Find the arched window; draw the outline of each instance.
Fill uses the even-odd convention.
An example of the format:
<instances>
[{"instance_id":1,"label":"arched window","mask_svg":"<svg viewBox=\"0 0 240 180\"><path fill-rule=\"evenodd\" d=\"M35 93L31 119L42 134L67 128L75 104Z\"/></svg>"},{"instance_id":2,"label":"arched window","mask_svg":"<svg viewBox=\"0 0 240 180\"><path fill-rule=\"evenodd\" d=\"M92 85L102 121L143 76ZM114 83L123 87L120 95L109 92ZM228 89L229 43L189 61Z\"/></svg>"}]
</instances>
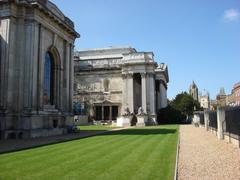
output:
<instances>
[{"instance_id":1,"label":"arched window","mask_svg":"<svg viewBox=\"0 0 240 180\"><path fill-rule=\"evenodd\" d=\"M53 74L54 76L53 69L54 63L53 58L50 52L47 52L45 56L44 69L44 105L53 105L53 89L54 85L53 78L54 80Z\"/></svg>"}]
</instances>

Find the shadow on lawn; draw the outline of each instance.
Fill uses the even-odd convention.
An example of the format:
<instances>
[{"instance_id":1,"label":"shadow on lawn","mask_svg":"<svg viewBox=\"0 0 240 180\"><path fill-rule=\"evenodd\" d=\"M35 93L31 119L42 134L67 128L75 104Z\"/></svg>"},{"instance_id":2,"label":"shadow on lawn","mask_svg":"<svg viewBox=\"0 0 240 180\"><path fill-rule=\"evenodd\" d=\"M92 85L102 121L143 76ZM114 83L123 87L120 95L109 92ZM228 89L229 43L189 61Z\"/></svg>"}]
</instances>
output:
<instances>
[{"instance_id":1,"label":"shadow on lawn","mask_svg":"<svg viewBox=\"0 0 240 180\"><path fill-rule=\"evenodd\" d=\"M139 128L140 129L131 128L130 129L118 130L114 131L104 130L80 130L80 133L75 133L63 135L47 137L38 138L34 139L27 139L11 141L7 143L7 141L0 141L0 145L4 146L4 142L6 142L5 146L8 146L8 148L4 150L3 149L1 150L0 148L0 154L2 154L19 151L23 150L32 149L44 146L62 143L69 141L72 141L95 136L99 136L120 135L146 135L173 134L177 133L177 129L169 129L165 128L153 129L147 128L143 129ZM23 142L29 145L21 146ZM32 142L34 141L35 143Z\"/></svg>"},{"instance_id":2,"label":"shadow on lawn","mask_svg":"<svg viewBox=\"0 0 240 180\"><path fill-rule=\"evenodd\" d=\"M102 136L109 135L149 135L166 134L174 134L178 131L175 129L169 129L164 128L160 129L128 129L116 131L112 131L107 133L97 135L99 136L104 135Z\"/></svg>"}]
</instances>

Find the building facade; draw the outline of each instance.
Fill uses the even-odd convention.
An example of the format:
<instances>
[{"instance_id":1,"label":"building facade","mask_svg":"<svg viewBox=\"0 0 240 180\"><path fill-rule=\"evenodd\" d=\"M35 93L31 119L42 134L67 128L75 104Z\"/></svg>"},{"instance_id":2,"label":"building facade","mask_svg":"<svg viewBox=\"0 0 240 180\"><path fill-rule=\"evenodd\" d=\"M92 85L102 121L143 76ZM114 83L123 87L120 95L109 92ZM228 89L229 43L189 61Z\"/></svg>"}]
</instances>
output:
<instances>
[{"instance_id":1,"label":"building facade","mask_svg":"<svg viewBox=\"0 0 240 180\"><path fill-rule=\"evenodd\" d=\"M189 93L193 98L194 100L198 101L198 88L194 81L193 81L189 88Z\"/></svg>"},{"instance_id":2,"label":"building facade","mask_svg":"<svg viewBox=\"0 0 240 180\"><path fill-rule=\"evenodd\" d=\"M226 100L227 107L228 106L240 106L240 83L236 83L233 87L232 91L230 95L227 95Z\"/></svg>"},{"instance_id":3,"label":"building facade","mask_svg":"<svg viewBox=\"0 0 240 180\"><path fill-rule=\"evenodd\" d=\"M240 106L240 82L238 83L236 83L233 88L232 93L234 97L235 101L235 106Z\"/></svg>"},{"instance_id":4,"label":"building facade","mask_svg":"<svg viewBox=\"0 0 240 180\"><path fill-rule=\"evenodd\" d=\"M33 0L29 1L23 0L0 0L0 35L1 39L0 56L0 133L2 139L9 138L25 138L61 134L66 132L66 126L71 125L73 120L72 107L73 85L73 53L74 41L79 35L74 29L74 25L72 21L66 17L54 4L47 0Z\"/></svg>"},{"instance_id":5,"label":"building facade","mask_svg":"<svg viewBox=\"0 0 240 180\"><path fill-rule=\"evenodd\" d=\"M216 97L217 105L219 107L225 107L226 105L226 96L227 98L225 91L225 89L224 88L220 88L220 92L219 93Z\"/></svg>"},{"instance_id":6,"label":"building facade","mask_svg":"<svg viewBox=\"0 0 240 180\"><path fill-rule=\"evenodd\" d=\"M152 52L137 52L134 48L128 47L109 47L111 48L92 49L76 52L74 57L75 63L75 88L74 101L85 104L86 111L90 118L94 120L115 120L127 111L132 114L138 114L140 109L142 113L143 113L152 117L155 122L156 119L157 110L167 106L167 84L169 80L168 75L168 70L166 64L157 64L154 59L154 56Z\"/></svg>"},{"instance_id":7,"label":"building facade","mask_svg":"<svg viewBox=\"0 0 240 180\"><path fill-rule=\"evenodd\" d=\"M200 95L199 98L199 102L201 107L205 109L210 109L210 98L209 93L204 94L206 95Z\"/></svg>"}]
</instances>

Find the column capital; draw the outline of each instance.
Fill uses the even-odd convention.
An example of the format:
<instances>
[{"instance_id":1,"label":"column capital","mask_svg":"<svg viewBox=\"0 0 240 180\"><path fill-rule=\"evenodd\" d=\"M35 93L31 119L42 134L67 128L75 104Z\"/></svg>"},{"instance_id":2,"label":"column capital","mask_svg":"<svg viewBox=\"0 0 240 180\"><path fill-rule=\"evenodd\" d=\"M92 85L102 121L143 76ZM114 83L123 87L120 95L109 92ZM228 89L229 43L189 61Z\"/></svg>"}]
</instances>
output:
<instances>
[{"instance_id":1,"label":"column capital","mask_svg":"<svg viewBox=\"0 0 240 180\"><path fill-rule=\"evenodd\" d=\"M122 78L125 79L127 78L127 74L122 74Z\"/></svg>"},{"instance_id":2,"label":"column capital","mask_svg":"<svg viewBox=\"0 0 240 180\"><path fill-rule=\"evenodd\" d=\"M147 73L148 77L152 77L156 74L153 72L149 72Z\"/></svg>"},{"instance_id":3,"label":"column capital","mask_svg":"<svg viewBox=\"0 0 240 180\"><path fill-rule=\"evenodd\" d=\"M133 78L133 73L128 73L127 76L127 78Z\"/></svg>"},{"instance_id":4,"label":"column capital","mask_svg":"<svg viewBox=\"0 0 240 180\"><path fill-rule=\"evenodd\" d=\"M140 73L140 74L142 78L146 78L147 73L145 72L144 72Z\"/></svg>"}]
</instances>

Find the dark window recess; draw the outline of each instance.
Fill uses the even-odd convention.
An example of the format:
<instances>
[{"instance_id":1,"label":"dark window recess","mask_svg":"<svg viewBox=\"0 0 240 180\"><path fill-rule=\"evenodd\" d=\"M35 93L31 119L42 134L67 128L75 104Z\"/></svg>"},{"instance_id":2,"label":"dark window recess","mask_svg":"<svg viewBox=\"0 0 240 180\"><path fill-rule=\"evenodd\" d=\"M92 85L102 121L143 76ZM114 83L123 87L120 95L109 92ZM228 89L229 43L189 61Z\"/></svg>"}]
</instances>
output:
<instances>
[{"instance_id":1,"label":"dark window recess","mask_svg":"<svg viewBox=\"0 0 240 180\"><path fill-rule=\"evenodd\" d=\"M53 120L53 128L57 128L58 126L58 120Z\"/></svg>"},{"instance_id":2,"label":"dark window recess","mask_svg":"<svg viewBox=\"0 0 240 180\"><path fill-rule=\"evenodd\" d=\"M52 56L48 51L45 56L44 71L44 102L45 105L53 105L53 84L54 86L53 78L54 80L53 74L54 76L53 69L53 60Z\"/></svg>"}]
</instances>

